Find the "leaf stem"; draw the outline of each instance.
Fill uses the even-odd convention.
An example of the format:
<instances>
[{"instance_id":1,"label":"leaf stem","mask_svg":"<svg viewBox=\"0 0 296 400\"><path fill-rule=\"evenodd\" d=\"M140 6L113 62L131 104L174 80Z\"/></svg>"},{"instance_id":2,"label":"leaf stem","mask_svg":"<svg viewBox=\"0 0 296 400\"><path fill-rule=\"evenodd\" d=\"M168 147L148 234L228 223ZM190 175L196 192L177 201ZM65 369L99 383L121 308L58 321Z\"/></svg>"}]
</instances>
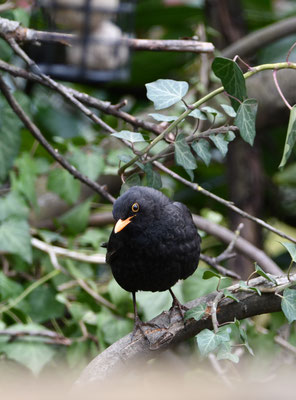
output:
<instances>
[{"instance_id":1,"label":"leaf stem","mask_svg":"<svg viewBox=\"0 0 296 400\"><path fill-rule=\"evenodd\" d=\"M179 117L179 118L174 121L159 135L145 148L137 155L118 170L118 174L121 175L126 169L134 164L139 158L145 154L148 154L151 149L158 143L192 112L192 110L196 109L209 100L217 95L221 93L226 89L222 86L209 93L191 105L189 109L185 110ZM244 78L247 79L256 74L262 71L267 70L295 69L296 71L296 63L286 62L280 62L282 63L264 64L254 67L249 71L244 74Z\"/></svg>"},{"instance_id":2,"label":"leaf stem","mask_svg":"<svg viewBox=\"0 0 296 400\"><path fill-rule=\"evenodd\" d=\"M61 271L55 269L30 285L18 296L14 299L10 300L8 304L0 308L0 313L3 313L8 311L19 303L26 297L34 290L38 287L54 277L60 273Z\"/></svg>"}]
</instances>

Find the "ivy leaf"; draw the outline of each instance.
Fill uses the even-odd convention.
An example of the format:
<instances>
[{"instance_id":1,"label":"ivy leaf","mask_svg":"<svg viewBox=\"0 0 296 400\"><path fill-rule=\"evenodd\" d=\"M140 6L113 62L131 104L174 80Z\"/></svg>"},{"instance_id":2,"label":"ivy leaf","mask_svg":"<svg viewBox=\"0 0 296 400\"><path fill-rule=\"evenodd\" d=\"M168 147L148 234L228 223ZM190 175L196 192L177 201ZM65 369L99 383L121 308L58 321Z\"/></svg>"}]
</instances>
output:
<instances>
[{"instance_id":1,"label":"ivy leaf","mask_svg":"<svg viewBox=\"0 0 296 400\"><path fill-rule=\"evenodd\" d=\"M205 356L211 352L218 348L221 343L229 341L230 339L228 330L219 330L216 334L208 329L204 329L197 335L196 336L198 347L202 356Z\"/></svg>"},{"instance_id":2,"label":"ivy leaf","mask_svg":"<svg viewBox=\"0 0 296 400\"><path fill-rule=\"evenodd\" d=\"M204 139L199 139L201 140L196 141L191 144L191 146L197 155L197 156L201 158L206 165L209 166L211 158L210 145L208 141Z\"/></svg>"},{"instance_id":3,"label":"ivy leaf","mask_svg":"<svg viewBox=\"0 0 296 400\"><path fill-rule=\"evenodd\" d=\"M253 144L256 133L255 122L258 105L257 100L253 99L247 99L239 106L235 120L235 124L239 128L241 137L248 143L252 146Z\"/></svg>"},{"instance_id":4,"label":"ivy leaf","mask_svg":"<svg viewBox=\"0 0 296 400\"><path fill-rule=\"evenodd\" d=\"M263 277L274 284L277 285L277 283L275 279L270 275L266 273L263 270L260 266L255 263L255 269L258 275L262 276Z\"/></svg>"},{"instance_id":5,"label":"ivy leaf","mask_svg":"<svg viewBox=\"0 0 296 400\"><path fill-rule=\"evenodd\" d=\"M226 154L227 154L229 141L225 140L225 135L221 133L214 135L210 135L209 137L221 153L224 158Z\"/></svg>"},{"instance_id":6,"label":"ivy leaf","mask_svg":"<svg viewBox=\"0 0 296 400\"><path fill-rule=\"evenodd\" d=\"M244 290L251 290L255 292L260 296L261 296L261 293L259 289L255 287L251 287L247 285L246 284L244 281L239 281L239 287L243 289Z\"/></svg>"},{"instance_id":7,"label":"ivy leaf","mask_svg":"<svg viewBox=\"0 0 296 400\"><path fill-rule=\"evenodd\" d=\"M176 116L170 116L164 115L157 113L150 113L149 115L157 121L162 122L171 122L176 120L179 118Z\"/></svg>"},{"instance_id":8,"label":"ivy leaf","mask_svg":"<svg viewBox=\"0 0 296 400\"><path fill-rule=\"evenodd\" d=\"M17 297L23 290L22 285L9 278L1 271L0 272L0 291L1 301L5 300L6 299Z\"/></svg>"},{"instance_id":9,"label":"ivy leaf","mask_svg":"<svg viewBox=\"0 0 296 400\"><path fill-rule=\"evenodd\" d=\"M288 242L280 242L286 249L289 253L293 262L296 262L296 245L294 243Z\"/></svg>"},{"instance_id":10,"label":"ivy leaf","mask_svg":"<svg viewBox=\"0 0 296 400\"><path fill-rule=\"evenodd\" d=\"M69 158L70 162L82 173L92 180L96 180L103 171L104 169L104 164L103 153L100 148L95 148L95 151L90 151L86 152L82 151L78 148L71 146L70 150L72 154Z\"/></svg>"},{"instance_id":11,"label":"ivy leaf","mask_svg":"<svg viewBox=\"0 0 296 400\"><path fill-rule=\"evenodd\" d=\"M239 362L239 358L236 354L232 354L231 351L231 344L228 342L224 342L219 346L219 350L217 354L217 360L221 360L226 359L231 361L235 363L237 363Z\"/></svg>"},{"instance_id":12,"label":"ivy leaf","mask_svg":"<svg viewBox=\"0 0 296 400\"><path fill-rule=\"evenodd\" d=\"M207 114L209 114L216 118L222 118L223 116L224 115L219 112L219 111L212 107L208 106L205 106L201 108L201 111Z\"/></svg>"},{"instance_id":13,"label":"ivy leaf","mask_svg":"<svg viewBox=\"0 0 296 400\"><path fill-rule=\"evenodd\" d=\"M192 111L189 115L190 116L197 119L203 120L207 120L207 116L206 113L198 109L196 109Z\"/></svg>"},{"instance_id":14,"label":"ivy leaf","mask_svg":"<svg viewBox=\"0 0 296 400\"><path fill-rule=\"evenodd\" d=\"M121 130L123 131L112 133L111 136L126 140L132 143L141 142L145 142L145 140L141 133L137 132L134 132L126 130Z\"/></svg>"},{"instance_id":15,"label":"ivy leaf","mask_svg":"<svg viewBox=\"0 0 296 400\"><path fill-rule=\"evenodd\" d=\"M228 290L226 289L224 289L223 293L225 297L229 298L237 302L239 302L239 299Z\"/></svg>"},{"instance_id":16,"label":"ivy leaf","mask_svg":"<svg viewBox=\"0 0 296 400\"><path fill-rule=\"evenodd\" d=\"M20 342L7 343L2 349L2 350L6 355L9 359L14 360L18 362L28 368L32 371L34 375L38 375L44 366L52 359L55 354L54 348L41 342L31 341L24 341Z\"/></svg>"},{"instance_id":17,"label":"ivy leaf","mask_svg":"<svg viewBox=\"0 0 296 400\"><path fill-rule=\"evenodd\" d=\"M216 76L221 79L222 84L227 93L241 101L244 101L247 96L246 86L245 83L245 79L241 70L237 63L230 59L221 57L218 57L213 60L212 68ZM239 107L239 102L233 98L231 98L231 102L233 107L236 112Z\"/></svg>"},{"instance_id":18,"label":"ivy leaf","mask_svg":"<svg viewBox=\"0 0 296 400\"><path fill-rule=\"evenodd\" d=\"M207 305L206 303L203 303L185 312L185 321L192 318L198 321L203 317L206 311Z\"/></svg>"},{"instance_id":19,"label":"ivy leaf","mask_svg":"<svg viewBox=\"0 0 296 400\"><path fill-rule=\"evenodd\" d=\"M139 174L133 174L129 176L122 185L121 187L120 194L121 195L131 187L134 186L141 186L141 180Z\"/></svg>"},{"instance_id":20,"label":"ivy leaf","mask_svg":"<svg viewBox=\"0 0 296 400\"><path fill-rule=\"evenodd\" d=\"M30 263L32 260L31 237L30 234L29 226L26 220L14 218L9 218L3 222L0 226L0 251L18 255L24 260Z\"/></svg>"},{"instance_id":21,"label":"ivy leaf","mask_svg":"<svg viewBox=\"0 0 296 400\"><path fill-rule=\"evenodd\" d=\"M87 227L90 213L90 208L92 199L90 199L74 207L70 210L61 216L58 220L59 223L66 226L67 230L72 234L76 234L84 231Z\"/></svg>"},{"instance_id":22,"label":"ivy leaf","mask_svg":"<svg viewBox=\"0 0 296 400\"><path fill-rule=\"evenodd\" d=\"M26 218L28 215L29 210L28 209L23 199L17 192L13 191L4 197L0 197L0 221L7 219L12 216L21 218Z\"/></svg>"},{"instance_id":23,"label":"ivy leaf","mask_svg":"<svg viewBox=\"0 0 296 400\"><path fill-rule=\"evenodd\" d=\"M186 94L189 88L188 82L182 81L177 81L169 79L159 79L155 81L150 83L145 84L147 91L147 96L149 100L153 101L155 109L158 110L170 107L171 105L175 104L181 100Z\"/></svg>"},{"instance_id":24,"label":"ivy leaf","mask_svg":"<svg viewBox=\"0 0 296 400\"><path fill-rule=\"evenodd\" d=\"M291 323L296 320L296 290L286 288L283 293L283 298L281 302L281 306L282 310L286 317L289 322L290 323Z\"/></svg>"},{"instance_id":25,"label":"ivy leaf","mask_svg":"<svg viewBox=\"0 0 296 400\"><path fill-rule=\"evenodd\" d=\"M232 117L236 117L237 114L233 107L229 105L225 104L220 104L221 108L223 108L223 109L228 116Z\"/></svg>"},{"instance_id":26,"label":"ivy leaf","mask_svg":"<svg viewBox=\"0 0 296 400\"><path fill-rule=\"evenodd\" d=\"M21 142L20 130L22 125L19 119L15 117L15 115L11 108L8 105L1 102L0 105L0 113L1 117L0 124L0 135L1 139L0 144L0 181L2 182L6 179L7 175L13 164L15 158L18 154Z\"/></svg>"},{"instance_id":27,"label":"ivy leaf","mask_svg":"<svg viewBox=\"0 0 296 400\"><path fill-rule=\"evenodd\" d=\"M183 134L179 134L176 139L175 144L175 158L176 164L182 166L186 169L187 169L191 170L196 169L196 161L191 151L190 147L187 143L185 139L186 136Z\"/></svg>"},{"instance_id":28,"label":"ivy leaf","mask_svg":"<svg viewBox=\"0 0 296 400\"><path fill-rule=\"evenodd\" d=\"M147 163L144 167L143 169L146 175L147 185L148 186L156 189L160 189L162 186L162 182L160 174L154 170L151 164L152 163Z\"/></svg>"},{"instance_id":29,"label":"ivy leaf","mask_svg":"<svg viewBox=\"0 0 296 400\"><path fill-rule=\"evenodd\" d=\"M217 277L215 278L221 279L222 277L221 275L215 272L210 270L205 270L207 271L204 271L202 278L206 280L209 279L213 278L211 277Z\"/></svg>"},{"instance_id":30,"label":"ivy leaf","mask_svg":"<svg viewBox=\"0 0 296 400\"><path fill-rule=\"evenodd\" d=\"M279 168L280 168L284 167L291 153L295 143L296 139L296 105L294 105L291 110L290 113L288 128L285 143L282 159L280 163Z\"/></svg>"},{"instance_id":31,"label":"ivy leaf","mask_svg":"<svg viewBox=\"0 0 296 400\"><path fill-rule=\"evenodd\" d=\"M47 286L40 286L33 291L28 297L28 302L30 306L29 315L33 321L41 323L49 320L55 318L59 318L63 317L64 313L64 305L57 301L55 297L56 293L51 287Z\"/></svg>"},{"instance_id":32,"label":"ivy leaf","mask_svg":"<svg viewBox=\"0 0 296 400\"><path fill-rule=\"evenodd\" d=\"M63 168L56 168L49 173L47 186L49 191L50 190L58 195L69 204L74 204L78 199L80 192L80 182L71 175L68 171Z\"/></svg>"}]
</instances>

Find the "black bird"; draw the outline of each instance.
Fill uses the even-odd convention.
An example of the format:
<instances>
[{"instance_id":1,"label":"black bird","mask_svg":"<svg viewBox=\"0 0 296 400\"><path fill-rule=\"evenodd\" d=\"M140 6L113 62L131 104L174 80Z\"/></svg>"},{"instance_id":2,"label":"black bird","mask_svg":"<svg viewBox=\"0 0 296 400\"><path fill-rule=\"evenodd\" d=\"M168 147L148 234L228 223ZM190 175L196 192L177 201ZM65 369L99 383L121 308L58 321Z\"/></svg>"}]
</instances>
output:
<instances>
[{"instance_id":1,"label":"black bird","mask_svg":"<svg viewBox=\"0 0 296 400\"><path fill-rule=\"evenodd\" d=\"M145 335L141 325L151 325L140 321L138 316L136 304L136 292L140 290L153 292L169 290L173 298L173 307L178 307L180 312L183 307L174 295L171 288L179 279L187 279L196 269L198 264L200 252L200 237L195 226L190 212L184 204L172 201L159 191L149 187L133 186L115 201L113 209L113 216L116 222L108 243L104 244L107 249L106 262L110 265L115 279L122 288L132 293L134 306L135 320L134 334L138 328Z\"/></svg>"}]
</instances>

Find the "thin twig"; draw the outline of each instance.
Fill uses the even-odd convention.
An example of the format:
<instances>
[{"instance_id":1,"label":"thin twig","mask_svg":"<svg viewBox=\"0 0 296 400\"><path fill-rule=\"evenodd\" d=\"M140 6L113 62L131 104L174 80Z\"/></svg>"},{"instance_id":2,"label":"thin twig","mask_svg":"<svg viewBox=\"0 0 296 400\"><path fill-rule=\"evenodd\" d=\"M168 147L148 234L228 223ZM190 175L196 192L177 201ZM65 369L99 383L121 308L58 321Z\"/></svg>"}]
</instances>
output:
<instances>
[{"instance_id":1,"label":"thin twig","mask_svg":"<svg viewBox=\"0 0 296 400\"><path fill-rule=\"evenodd\" d=\"M217 265L216 259L203 254L200 254L200 259L209 265L213 268L217 270L218 272L224 276L228 276L235 279L241 279L241 276L237 274L237 273L226 268L218 264ZM231 255L234 256L235 256L235 254Z\"/></svg>"},{"instance_id":2,"label":"thin twig","mask_svg":"<svg viewBox=\"0 0 296 400\"><path fill-rule=\"evenodd\" d=\"M276 234L293 242L296 243L296 238L286 234L270 225L264 221L247 213L236 206L231 202L217 196L203 188L199 185L197 183L193 183L187 180L176 173L172 171L160 163L154 160L154 165L159 169L171 176L175 179L181 182L192 189L209 197L217 201L243 217L253 221Z\"/></svg>"},{"instance_id":3,"label":"thin twig","mask_svg":"<svg viewBox=\"0 0 296 400\"><path fill-rule=\"evenodd\" d=\"M232 388L233 386L227 376L225 371L222 368L219 362L216 357L213 353L210 353L208 357L213 368L215 370L227 387Z\"/></svg>"},{"instance_id":4,"label":"thin twig","mask_svg":"<svg viewBox=\"0 0 296 400\"><path fill-rule=\"evenodd\" d=\"M214 299L214 300L211 307L211 315L213 327L214 333L218 333L219 325L217 317L217 307L219 302L223 297L224 296L223 292L218 292Z\"/></svg>"},{"instance_id":5,"label":"thin twig","mask_svg":"<svg viewBox=\"0 0 296 400\"><path fill-rule=\"evenodd\" d=\"M100 100L85 93L82 93L72 88L69 88L59 83L60 87L61 86L70 93L77 99L81 102L89 106L97 109L103 112L103 113L112 115L125 121L137 128L142 128L146 130L154 133L157 135L161 133L164 129L159 125L146 121L142 120L131 115L124 111L118 109L117 105L113 105L109 102ZM13 76L18 77L41 84L52 89L56 88L49 82L44 80L41 76L18 67L13 65L11 65L0 59L0 69L7 72Z\"/></svg>"},{"instance_id":6,"label":"thin twig","mask_svg":"<svg viewBox=\"0 0 296 400\"><path fill-rule=\"evenodd\" d=\"M60 93L79 109L83 113L108 132L113 134L114 130L112 128L90 110L86 107L78 100L74 97L70 90L68 90L65 86L61 85L52 79L48 76L42 73L38 66L21 48L17 43L14 38L5 36L2 35L9 44L16 54L24 60L32 71L37 71L38 75L40 75L43 80L48 82L56 91Z\"/></svg>"},{"instance_id":7,"label":"thin twig","mask_svg":"<svg viewBox=\"0 0 296 400\"><path fill-rule=\"evenodd\" d=\"M86 176L81 173L73 166L55 149L50 145L44 137L39 129L30 119L19 104L11 93L8 86L0 75L0 88L5 97L13 110L23 123L26 127L40 144L46 149L48 153L72 175L79 180L84 183L112 203L115 201L114 197L109 194L104 188L104 187L95 182L91 180Z\"/></svg>"},{"instance_id":8,"label":"thin twig","mask_svg":"<svg viewBox=\"0 0 296 400\"><path fill-rule=\"evenodd\" d=\"M291 110L292 110L292 106L289 104L282 91L279 85L277 78L277 70L274 70L273 73L273 77L276 88L280 96L287 107Z\"/></svg>"},{"instance_id":9,"label":"thin twig","mask_svg":"<svg viewBox=\"0 0 296 400\"><path fill-rule=\"evenodd\" d=\"M7 329L4 329L0 330L0 335L3 336L8 336L12 338L18 338L26 336L35 337L42 337L51 339L50 343L68 346L72 344L72 340L66 337L60 335L55 332L48 330L33 331L29 330L17 330Z\"/></svg>"},{"instance_id":10,"label":"thin twig","mask_svg":"<svg viewBox=\"0 0 296 400\"><path fill-rule=\"evenodd\" d=\"M296 347L291 344L286 340L280 336L278 335L274 337L274 341L288 351L293 354L296 355Z\"/></svg>"}]
</instances>

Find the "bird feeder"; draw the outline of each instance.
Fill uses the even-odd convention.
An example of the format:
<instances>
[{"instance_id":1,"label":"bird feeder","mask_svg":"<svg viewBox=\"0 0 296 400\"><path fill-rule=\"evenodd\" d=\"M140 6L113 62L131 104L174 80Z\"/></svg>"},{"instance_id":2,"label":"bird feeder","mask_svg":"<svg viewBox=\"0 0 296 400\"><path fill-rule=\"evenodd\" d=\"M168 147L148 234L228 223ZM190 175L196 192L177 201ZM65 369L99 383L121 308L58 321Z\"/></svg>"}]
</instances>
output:
<instances>
[{"instance_id":1,"label":"bird feeder","mask_svg":"<svg viewBox=\"0 0 296 400\"><path fill-rule=\"evenodd\" d=\"M36 53L36 48L32 55L42 72L58 79L69 81L92 83L116 80L125 80L129 77L130 55L130 49L126 39L132 37L135 4L135 0L39 0L48 33L48 40L40 46Z\"/></svg>"}]
</instances>

